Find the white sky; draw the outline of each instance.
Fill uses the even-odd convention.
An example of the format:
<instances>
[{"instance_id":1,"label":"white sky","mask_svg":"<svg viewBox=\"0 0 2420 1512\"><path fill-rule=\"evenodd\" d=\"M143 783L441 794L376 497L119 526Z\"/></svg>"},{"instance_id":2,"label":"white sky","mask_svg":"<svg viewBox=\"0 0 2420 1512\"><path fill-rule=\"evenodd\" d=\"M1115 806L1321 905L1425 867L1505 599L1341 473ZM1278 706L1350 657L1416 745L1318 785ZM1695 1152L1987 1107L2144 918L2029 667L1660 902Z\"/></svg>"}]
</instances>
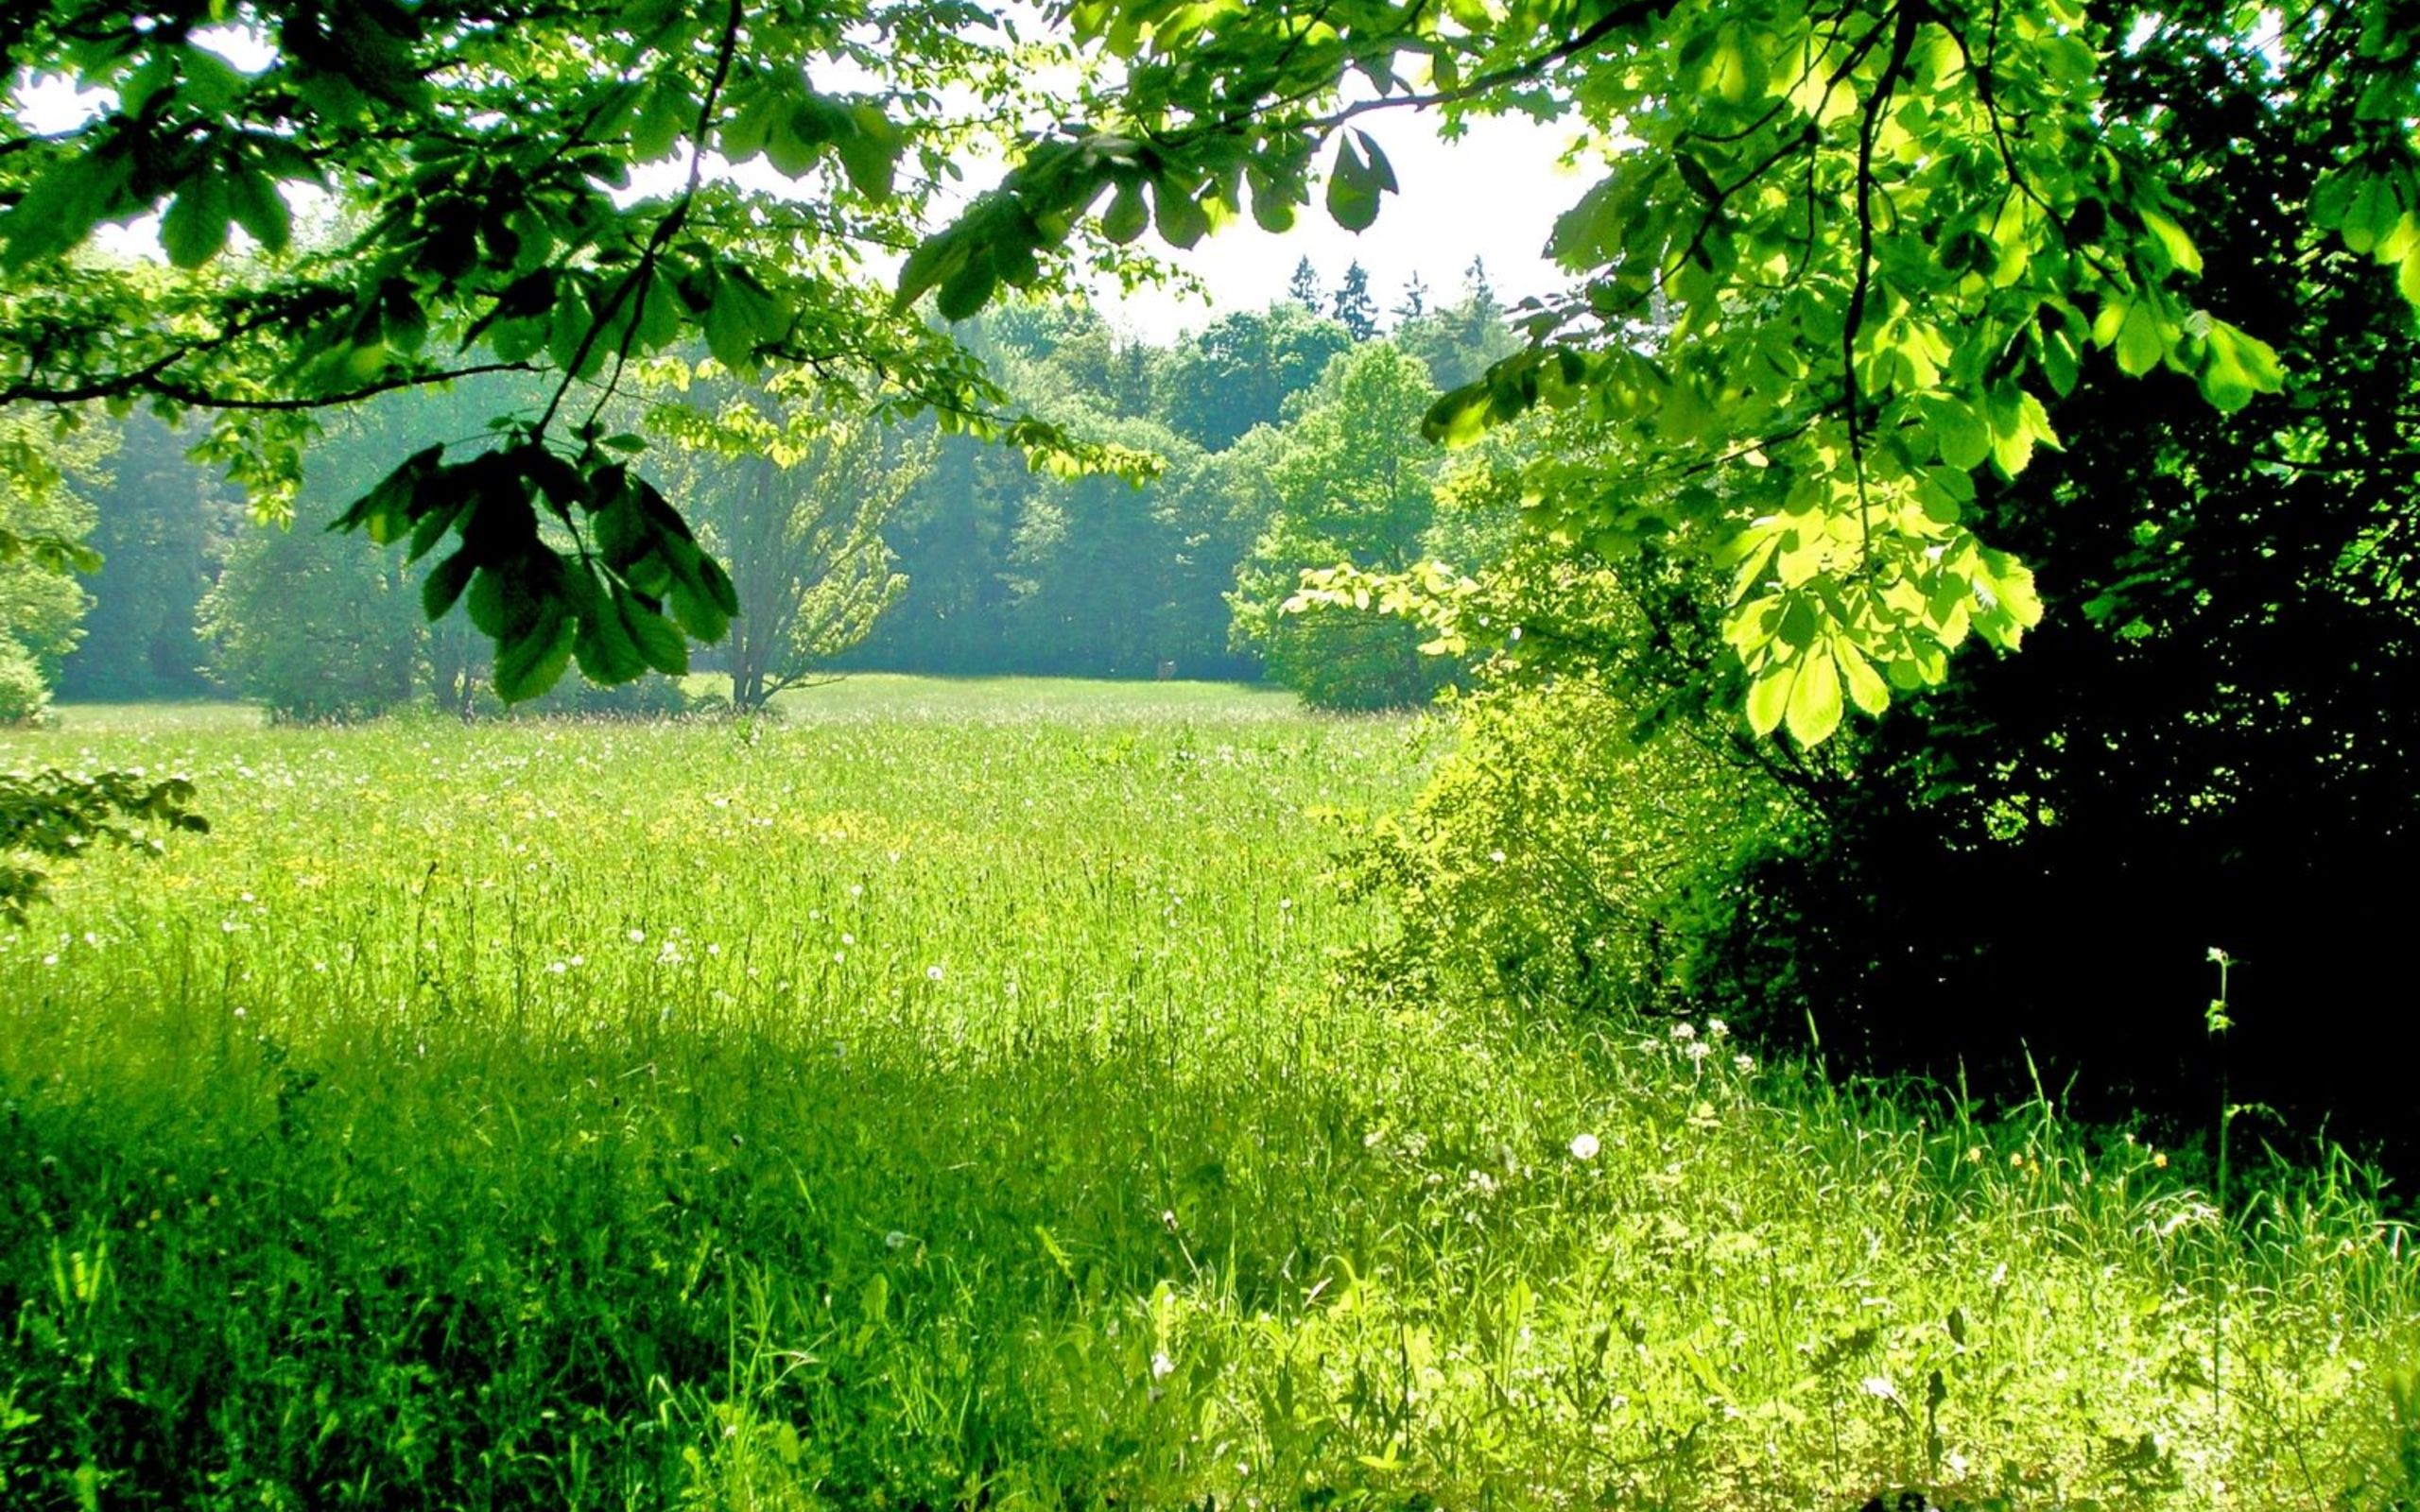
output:
<instances>
[{"instance_id":1,"label":"white sky","mask_svg":"<svg viewBox=\"0 0 2420 1512\"><path fill-rule=\"evenodd\" d=\"M1448 143L1436 137L1433 117L1404 112L1362 120L1392 164L1402 192L1386 197L1374 226L1356 236L1329 219L1315 185L1313 201L1282 236L1266 233L1246 218L1224 228L1185 253L1156 244L1154 249L1207 284L1213 305L1150 292L1128 301L1102 300L1113 320L1138 335L1164 341L1181 329L1199 329L1225 309L1259 308L1281 297L1300 259L1308 256L1329 291L1356 259L1370 272L1372 292L1382 312L1392 310L1414 271L1426 282L1432 306L1461 298L1464 271L1476 256L1484 259L1491 283L1505 304L1566 284L1542 251L1555 218L1583 193L1590 180L1559 165L1567 135L1518 117L1479 122L1461 139Z\"/></svg>"}]
</instances>

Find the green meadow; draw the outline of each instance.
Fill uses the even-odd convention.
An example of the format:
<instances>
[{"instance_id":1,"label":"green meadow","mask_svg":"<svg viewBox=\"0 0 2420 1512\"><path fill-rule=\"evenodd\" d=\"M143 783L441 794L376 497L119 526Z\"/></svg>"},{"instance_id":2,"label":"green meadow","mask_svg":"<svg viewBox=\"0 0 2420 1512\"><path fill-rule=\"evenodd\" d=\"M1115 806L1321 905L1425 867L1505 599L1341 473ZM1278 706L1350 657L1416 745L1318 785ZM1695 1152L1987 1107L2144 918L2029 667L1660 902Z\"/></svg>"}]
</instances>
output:
<instances>
[{"instance_id":1,"label":"green meadow","mask_svg":"<svg viewBox=\"0 0 2420 1512\"><path fill-rule=\"evenodd\" d=\"M1442 724L1305 714L1285 695L1211 686L862 679L793 695L782 719L648 725L539 722L269 729L227 706L69 707L54 730L0 732L0 765L187 773L215 828L154 856L95 855L0 946L0 1504L12 1508L1848 1508L1899 1486L1971 1507L2410 1509L2420 1502L2420 1272L2357 1171L2340 1162L2220 1209L2190 1159L2036 1110L1983 1124L1937 1091L1837 1088L1800 1067L1762 1064L1716 1022L1560 1020L1409 990L1381 969L1387 903L1340 890L1332 857L1411 795L1448 737Z\"/></svg>"}]
</instances>

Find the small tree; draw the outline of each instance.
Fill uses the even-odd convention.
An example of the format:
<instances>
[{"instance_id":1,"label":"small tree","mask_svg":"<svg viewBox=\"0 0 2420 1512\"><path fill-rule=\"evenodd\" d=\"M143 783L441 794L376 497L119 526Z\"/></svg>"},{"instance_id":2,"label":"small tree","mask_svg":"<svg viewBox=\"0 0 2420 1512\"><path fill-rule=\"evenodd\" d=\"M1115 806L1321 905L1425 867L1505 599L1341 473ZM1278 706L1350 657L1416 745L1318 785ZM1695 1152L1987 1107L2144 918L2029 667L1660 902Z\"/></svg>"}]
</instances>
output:
<instances>
[{"instance_id":1,"label":"small tree","mask_svg":"<svg viewBox=\"0 0 2420 1512\"><path fill-rule=\"evenodd\" d=\"M784 409L779 396L759 390L738 393L710 414L689 407L662 411L657 420L679 446L674 495L728 566L743 610L732 625L727 651L735 708L755 710L862 640L907 587L880 533L884 521L932 467L938 447L929 432L912 438L864 415L813 407Z\"/></svg>"},{"instance_id":2,"label":"small tree","mask_svg":"<svg viewBox=\"0 0 2420 1512\"><path fill-rule=\"evenodd\" d=\"M1322 314L1319 276L1306 254L1299 260L1288 281L1288 296L1314 318Z\"/></svg>"},{"instance_id":3,"label":"small tree","mask_svg":"<svg viewBox=\"0 0 2420 1512\"><path fill-rule=\"evenodd\" d=\"M1330 314L1357 342L1372 339L1378 334L1377 307L1370 290L1368 271L1357 261L1349 266L1332 300Z\"/></svg>"}]
</instances>

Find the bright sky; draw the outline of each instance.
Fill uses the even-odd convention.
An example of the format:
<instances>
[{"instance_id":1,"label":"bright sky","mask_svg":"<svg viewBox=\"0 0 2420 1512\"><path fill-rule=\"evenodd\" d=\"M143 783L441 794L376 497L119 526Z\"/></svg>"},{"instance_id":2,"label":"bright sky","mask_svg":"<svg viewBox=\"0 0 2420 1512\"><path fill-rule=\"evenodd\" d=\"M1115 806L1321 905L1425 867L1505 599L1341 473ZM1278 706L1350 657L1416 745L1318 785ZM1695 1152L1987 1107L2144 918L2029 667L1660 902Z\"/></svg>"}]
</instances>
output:
<instances>
[{"instance_id":1,"label":"bright sky","mask_svg":"<svg viewBox=\"0 0 2420 1512\"><path fill-rule=\"evenodd\" d=\"M1432 117L1404 112L1362 120L1394 167L1402 193L1386 197L1374 226L1357 236L1336 226L1315 196L1288 233L1271 236L1245 218L1223 229L1186 253L1158 244L1155 249L1205 283L1216 306L1154 294L1103 303L1115 321L1154 341L1206 324L1224 309L1258 308L1281 297L1300 259L1309 257L1325 289L1332 290L1350 263L1357 260L1370 272L1372 291L1382 312L1392 310L1414 271L1426 282L1432 305L1459 299L1473 257L1483 258L1496 295L1507 304L1566 284L1542 252L1554 219L1584 192L1589 180L1558 163L1566 134L1520 118L1481 121L1455 143L1438 139Z\"/></svg>"}]
</instances>

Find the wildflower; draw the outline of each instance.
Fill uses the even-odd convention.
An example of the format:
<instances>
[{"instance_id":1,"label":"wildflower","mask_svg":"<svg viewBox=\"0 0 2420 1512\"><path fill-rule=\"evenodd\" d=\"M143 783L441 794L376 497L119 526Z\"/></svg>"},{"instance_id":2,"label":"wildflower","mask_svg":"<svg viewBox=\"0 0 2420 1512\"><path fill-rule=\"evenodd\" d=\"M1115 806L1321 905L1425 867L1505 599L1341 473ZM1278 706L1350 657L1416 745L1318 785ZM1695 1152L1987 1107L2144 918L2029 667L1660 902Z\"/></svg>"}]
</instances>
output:
<instances>
[{"instance_id":1,"label":"wildflower","mask_svg":"<svg viewBox=\"0 0 2420 1512\"><path fill-rule=\"evenodd\" d=\"M1726 1021L1717 1018L1708 1020L1707 1032L1710 1038L1719 1040L1727 1038L1730 1033Z\"/></svg>"},{"instance_id":2,"label":"wildflower","mask_svg":"<svg viewBox=\"0 0 2420 1512\"><path fill-rule=\"evenodd\" d=\"M1591 1160L1599 1153L1600 1145L1598 1137L1592 1133L1582 1132L1573 1137L1569 1143L1569 1151L1574 1159L1583 1161Z\"/></svg>"},{"instance_id":3,"label":"wildflower","mask_svg":"<svg viewBox=\"0 0 2420 1512\"><path fill-rule=\"evenodd\" d=\"M928 980L937 983L943 979L943 970L941 965L936 964L927 967L925 973Z\"/></svg>"},{"instance_id":4,"label":"wildflower","mask_svg":"<svg viewBox=\"0 0 2420 1512\"><path fill-rule=\"evenodd\" d=\"M1985 1157L1985 1152L1980 1145L1971 1146L1967 1153L1967 1158L1970 1163L1980 1164Z\"/></svg>"},{"instance_id":5,"label":"wildflower","mask_svg":"<svg viewBox=\"0 0 2420 1512\"><path fill-rule=\"evenodd\" d=\"M1670 1031L1670 1037L1677 1041L1687 1041L1696 1038L1697 1031L1688 1022L1683 1021L1674 1023Z\"/></svg>"},{"instance_id":6,"label":"wildflower","mask_svg":"<svg viewBox=\"0 0 2420 1512\"><path fill-rule=\"evenodd\" d=\"M903 1248L909 1243L909 1236L899 1230L892 1230L886 1233L884 1241L887 1248L896 1250Z\"/></svg>"},{"instance_id":7,"label":"wildflower","mask_svg":"<svg viewBox=\"0 0 2420 1512\"><path fill-rule=\"evenodd\" d=\"M1755 1062L1753 1057L1743 1053L1735 1056L1734 1064L1737 1070L1743 1074L1753 1074L1755 1069Z\"/></svg>"},{"instance_id":8,"label":"wildflower","mask_svg":"<svg viewBox=\"0 0 2420 1512\"><path fill-rule=\"evenodd\" d=\"M2165 1169L2168 1163L2168 1158L2164 1152L2153 1152L2152 1162L2155 1168Z\"/></svg>"},{"instance_id":9,"label":"wildflower","mask_svg":"<svg viewBox=\"0 0 2420 1512\"><path fill-rule=\"evenodd\" d=\"M634 944L644 942L646 936L644 930L639 928L632 928L628 931L628 939Z\"/></svg>"},{"instance_id":10,"label":"wildflower","mask_svg":"<svg viewBox=\"0 0 2420 1512\"><path fill-rule=\"evenodd\" d=\"M1175 1367L1172 1359L1164 1351L1158 1351L1152 1355L1150 1367L1153 1379L1164 1379L1172 1373Z\"/></svg>"}]
</instances>

